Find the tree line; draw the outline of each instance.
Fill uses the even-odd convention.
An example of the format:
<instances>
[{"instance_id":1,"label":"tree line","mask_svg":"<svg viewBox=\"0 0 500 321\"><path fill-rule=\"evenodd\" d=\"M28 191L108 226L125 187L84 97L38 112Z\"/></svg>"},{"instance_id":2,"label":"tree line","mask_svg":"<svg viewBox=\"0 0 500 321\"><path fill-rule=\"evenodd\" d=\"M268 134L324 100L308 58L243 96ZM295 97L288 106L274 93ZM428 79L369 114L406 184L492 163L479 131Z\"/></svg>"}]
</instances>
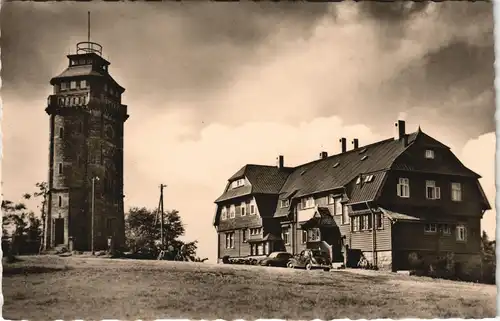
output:
<instances>
[{"instance_id":1,"label":"tree line","mask_svg":"<svg viewBox=\"0 0 500 321\"><path fill-rule=\"evenodd\" d=\"M159 253L164 249L164 259L179 259L197 261L203 261L196 257L197 241L185 242L179 239L185 234L185 227L177 210L167 211L164 215L164 221L162 225L156 210L143 207L132 207L125 215L125 231L126 241L125 248L120 249L122 253L127 252L133 258L156 259ZM48 187L47 182L40 182L35 184L34 192L24 194L19 202L8 200L2 200L1 206L2 212L2 250L10 255L41 254L44 236ZM26 206L25 202L31 199L38 199L37 214ZM161 243L162 226L163 230L164 248Z\"/></svg>"}]
</instances>

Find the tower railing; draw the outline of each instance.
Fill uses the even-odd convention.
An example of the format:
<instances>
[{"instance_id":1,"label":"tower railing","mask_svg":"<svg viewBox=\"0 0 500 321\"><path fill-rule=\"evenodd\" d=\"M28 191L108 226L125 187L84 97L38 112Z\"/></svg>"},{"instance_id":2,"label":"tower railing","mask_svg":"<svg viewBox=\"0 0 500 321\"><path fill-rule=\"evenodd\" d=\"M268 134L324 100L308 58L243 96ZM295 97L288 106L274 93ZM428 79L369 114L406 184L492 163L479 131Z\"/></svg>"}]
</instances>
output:
<instances>
[{"instance_id":1,"label":"tower railing","mask_svg":"<svg viewBox=\"0 0 500 321\"><path fill-rule=\"evenodd\" d=\"M77 54L94 53L99 54L97 55L102 56L102 46L99 44L94 42L86 41L85 42L81 42L77 43Z\"/></svg>"}]
</instances>

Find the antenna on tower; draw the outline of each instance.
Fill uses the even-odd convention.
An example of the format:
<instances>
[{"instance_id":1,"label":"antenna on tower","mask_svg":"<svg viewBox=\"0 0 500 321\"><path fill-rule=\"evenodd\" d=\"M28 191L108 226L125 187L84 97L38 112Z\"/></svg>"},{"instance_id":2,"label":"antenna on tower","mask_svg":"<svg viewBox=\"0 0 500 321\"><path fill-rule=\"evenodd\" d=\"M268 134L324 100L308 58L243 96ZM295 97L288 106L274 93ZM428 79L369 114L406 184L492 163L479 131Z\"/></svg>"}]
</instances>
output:
<instances>
[{"instance_id":1,"label":"antenna on tower","mask_svg":"<svg viewBox=\"0 0 500 321\"><path fill-rule=\"evenodd\" d=\"M90 11L88 11L88 23L87 30L88 32L87 37L87 41L77 43L77 54L81 54L92 53L99 54L97 55L102 56L102 47L99 43L91 42L91 36Z\"/></svg>"},{"instance_id":2,"label":"antenna on tower","mask_svg":"<svg viewBox=\"0 0 500 321\"><path fill-rule=\"evenodd\" d=\"M90 31L91 33L90 17L90 11L88 11L88 41L90 44L90 38L91 40L90 33L91 35Z\"/></svg>"}]
</instances>

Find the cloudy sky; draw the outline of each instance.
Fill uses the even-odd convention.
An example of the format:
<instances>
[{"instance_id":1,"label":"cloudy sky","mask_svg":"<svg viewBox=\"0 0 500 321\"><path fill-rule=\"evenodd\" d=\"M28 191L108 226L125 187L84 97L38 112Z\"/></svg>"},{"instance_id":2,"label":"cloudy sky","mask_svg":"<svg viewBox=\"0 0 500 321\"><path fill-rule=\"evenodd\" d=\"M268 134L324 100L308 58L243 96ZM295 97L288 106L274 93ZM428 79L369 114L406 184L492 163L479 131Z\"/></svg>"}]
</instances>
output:
<instances>
[{"instance_id":1,"label":"cloudy sky","mask_svg":"<svg viewBox=\"0 0 500 321\"><path fill-rule=\"evenodd\" d=\"M105 57L111 61L110 73L126 90L123 101L129 106L130 119L126 122L125 147L125 182L126 206L156 207L161 183L167 184L165 206L179 210L187 226L186 239L199 239L199 256L214 258L216 254L216 234L211 224L215 207L212 201L223 191L227 178L246 163L274 164L277 155L284 154L287 166L314 160L320 151L338 152L338 137L359 138L361 145L392 136L393 122L399 117L405 117L408 129L414 131L420 125L424 131L450 146L466 165L483 176L482 184L493 206L495 196L494 173L495 138L493 71L493 28L492 5L487 3L450 2L421 4L408 2L387 4L366 2L333 4L307 3L139 3L11 2L3 5L0 13L2 34L3 166L3 195L15 201L38 181L46 180L48 159L48 117L44 111L47 96L52 92L48 81L67 67L66 53L74 52L76 42L87 40L87 11L92 11L92 40L103 44ZM493 236L495 228L495 213L492 209L485 216L482 226Z\"/></svg>"}]
</instances>

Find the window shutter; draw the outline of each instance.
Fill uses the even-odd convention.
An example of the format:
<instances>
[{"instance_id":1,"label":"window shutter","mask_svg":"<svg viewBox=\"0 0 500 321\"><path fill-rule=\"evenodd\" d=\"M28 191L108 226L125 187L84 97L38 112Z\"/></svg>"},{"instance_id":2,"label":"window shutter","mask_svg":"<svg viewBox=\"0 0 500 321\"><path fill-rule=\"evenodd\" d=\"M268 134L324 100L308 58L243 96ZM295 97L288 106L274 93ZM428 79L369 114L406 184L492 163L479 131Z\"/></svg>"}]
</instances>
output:
<instances>
[{"instance_id":1,"label":"window shutter","mask_svg":"<svg viewBox=\"0 0 500 321\"><path fill-rule=\"evenodd\" d=\"M435 187L435 197L436 199L440 199L440 187Z\"/></svg>"}]
</instances>

